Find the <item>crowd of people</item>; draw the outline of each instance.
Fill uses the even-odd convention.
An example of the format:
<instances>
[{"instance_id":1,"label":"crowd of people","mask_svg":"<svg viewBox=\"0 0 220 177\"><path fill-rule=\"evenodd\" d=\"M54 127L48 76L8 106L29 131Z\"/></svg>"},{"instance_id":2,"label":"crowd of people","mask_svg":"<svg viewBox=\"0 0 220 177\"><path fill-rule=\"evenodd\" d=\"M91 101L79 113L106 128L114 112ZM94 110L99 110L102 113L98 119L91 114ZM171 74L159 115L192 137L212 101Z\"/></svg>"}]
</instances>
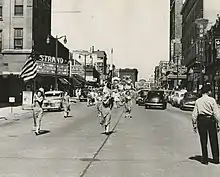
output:
<instances>
[{"instance_id":1,"label":"crowd of people","mask_svg":"<svg viewBox=\"0 0 220 177\"><path fill-rule=\"evenodd\" d=\"M111 83L112 82L105 82L104 86L97 88L89 87L86 89L86 93L83 89L77 89L76 91L76 95L79 100L81 96L86 97L87 101L87 106L96 106L97 108L97 113L100 123L101 126L104 127L105 134L109 134L110 132L111 114L112 109L115 108L119 108L123 106L124 106L124 117L127 118L132 118L131 109L132 111L132 99L134 96L134 92L132 87L120 87L119 85ZM36 135L40 134L41 123L43 115L43 109L42 107L44 99L45 99L44 90L43 88L39 88L34 95L33 102L33 109L34 127L34 131ZM63 102L64 114L64 118L67 118L69 114L70 110L70 97L67 91L64 92Z\"/></svg>"}]
</instances>

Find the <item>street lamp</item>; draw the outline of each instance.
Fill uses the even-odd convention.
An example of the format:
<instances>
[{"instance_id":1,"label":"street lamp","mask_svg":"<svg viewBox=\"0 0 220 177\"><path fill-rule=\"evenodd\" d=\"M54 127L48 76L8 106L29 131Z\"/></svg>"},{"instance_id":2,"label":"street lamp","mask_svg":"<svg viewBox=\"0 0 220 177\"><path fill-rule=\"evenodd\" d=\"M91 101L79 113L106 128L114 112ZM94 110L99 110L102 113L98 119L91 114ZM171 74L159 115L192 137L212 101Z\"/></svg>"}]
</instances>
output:
<instances>
[{"instance_id":1,"label":"street lamp","mask_svg":"<svg viewBox=\"0 0 220 177\"><path fill-rule=\"evenodd\" d=\"M56 64L55 67L55 90L58 90L57 76L58 72L58 59L57 61L58 55L58 40L64 38L64 44L68 43L67 42L67 38L66 35L58 37L56 34L55 41L55 60ZM50 38L53 36L49 35L47 37L46 43L47 42L48 45L50 42Z\"/></svg>"}]
</instances>

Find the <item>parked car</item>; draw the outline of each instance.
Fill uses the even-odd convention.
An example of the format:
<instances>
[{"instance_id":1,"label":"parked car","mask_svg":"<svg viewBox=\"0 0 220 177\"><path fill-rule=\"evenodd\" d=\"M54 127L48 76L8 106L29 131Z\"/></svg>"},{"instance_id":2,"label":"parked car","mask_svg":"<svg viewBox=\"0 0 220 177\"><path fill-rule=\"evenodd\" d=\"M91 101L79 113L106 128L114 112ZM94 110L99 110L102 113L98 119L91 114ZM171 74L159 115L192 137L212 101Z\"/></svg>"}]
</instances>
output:
<instances>
[{"instance_id":1,"label":"parked car","mask_svg":"<svg viewBox=\"0 0 220 177\"><path fill-rule=\"evenodd\" d=\"M49 111L50 110L60 110L60 112L63 108L63 104L64 92L62 91L49 91L45 92L45 100L43 102L42 108L45 110Z\"/></svg>"},{"instance_id":2,"label":"parked car","mask_svg":"<svg viewBox=\"0 0 220 177\"><path fill-rule=\"evenodd\" d=\"M185 92L184 98L181 100L180 105L180 109L182 110L189 109L187 110L192 110L194 109L196 100L200 97L199 96L197 93L191 92L187 92L186 94Z\"/></svg>"},{"instance_id":3,"label":"parked car","mask_svg":"<svg viewBox=\"0 0 220 177\"><path fill-rule=\"evenodd\" d=\"M172 103L173 106L179 107L180 105L181 100L184 98L184 93L185 95L186 91L179 91L175 92L175 95L173 96Z\"/></svg>"},{"instance_id":4,"label":"parked car","mask_svg":"<svg viewBox=\"0 0 220 177\"><path fill-rule=\"evenodd\" d=\"M147 95L149 90L147 89L142 89L137 92L136 105L137 103L140 107L140 105L144 105L144 101Z\"/></svg>"},{"instance_id":5,"label":"parked car","mask_svg":"<svg viewBox=\"0 0 220 177\"><path fill-rule=\"evenodd\" d=\"M156 90L152 90L150 91L149 91L145 100L145 108L147 109L153 107L161 107L162 109L166 109L167 107L167 103L165 99L164 92L165 91Z\"/></svg>"}]
</instances>

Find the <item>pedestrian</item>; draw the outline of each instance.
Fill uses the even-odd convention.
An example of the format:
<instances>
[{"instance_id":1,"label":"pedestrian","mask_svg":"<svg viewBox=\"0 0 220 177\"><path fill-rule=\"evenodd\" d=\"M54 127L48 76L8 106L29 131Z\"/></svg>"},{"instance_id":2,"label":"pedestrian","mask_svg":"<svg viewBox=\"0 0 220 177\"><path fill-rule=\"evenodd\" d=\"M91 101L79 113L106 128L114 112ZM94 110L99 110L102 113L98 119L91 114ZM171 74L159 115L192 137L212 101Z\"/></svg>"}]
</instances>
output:
<instances>
[{"instance_id":1,"label":"pedestrian","mask_svg":"<svg viewBox=\"0 0 220 177\"><path fill-rule=\"evenodd\" d=\"M64 105L64 118L67 118L69 114L70 110L70 97L67 91L65 91L64 96L63 107Z\"/></svg>"},{"instance_id":2,"label":"pedestrian","mask_svg":"<svg viewBox=\"0 0 220 177\"><path fill-rule=\"evenodd\" d=\"M217 133L219 132L219 116L218 107L216 102L214 98L210 97L211 93L211 86L209 85L204 85L201 90L202 96L202 97L196 100L195 107L192 114L192 120L194 132L197 132L197 128L200 138L201 147L202 153L202 163L206 165L208 165L208 152L207 147L208 135L210 142L213 159L213 163L219 164L219 150L218 137Z\"/></svg>"},{"instance_id":3,"label":"pedestrian","mask_svg":"<svg viewBox=\"0 0 220 177\"><path fill-rule=\"evenodd\" d=\"M106 87L103 91L103 94L101 108L101 122L100 120L101 125L103 125L105 130L105 134L109 135L108 134L110 133L109 129L110 131L111 115L111 111L113 107L114 102L114 98L112 96L111 89L111 85L112 84L108 83L107 82Z\"/></svg>"},{"instance_id":4,"label":"pedestrian","mask_svg":"<svg viewBox=\"0 0 220 177\"><path fill-rule=\"evenodd\" d=\"M33 100L33 114L34 124L35 134L38 135L40 134L41 123L43 115L43 108L42 108L44 97L44 90L45 89L41 88L35 93Z\"/></svg>"},{"instance_id":5,"label":"pedestrian","mask_svg":"<svg viewBox=\"0 0 220 177\"><path fill-rule=\"evenodd\" d=\"M124 108L125 118L132 118L131 112L132 108L132 100L131 93L129 90L125 92L124 104Z\"/></svg>"}]
</instances>

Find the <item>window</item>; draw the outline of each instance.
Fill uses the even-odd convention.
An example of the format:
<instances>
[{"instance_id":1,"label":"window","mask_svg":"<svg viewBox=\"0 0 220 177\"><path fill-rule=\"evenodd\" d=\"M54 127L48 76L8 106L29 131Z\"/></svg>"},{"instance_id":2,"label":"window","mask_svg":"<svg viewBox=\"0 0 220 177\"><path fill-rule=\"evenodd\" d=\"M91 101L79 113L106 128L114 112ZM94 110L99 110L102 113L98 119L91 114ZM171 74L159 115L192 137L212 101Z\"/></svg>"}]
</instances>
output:
<instances>
[{"instance_id":1,"label":"window","mask_svg":"<svg viewBox=\"0 0 220 177\"><path fill-rule=\"evenodd\" d=\"M0 52L2 52L2 30L0 30Z\"/></svg>"},{"instance_id":2,"label":"window","mask_svg":"<svg viewBox=\"0 0 220 177\"><path fill-rule=\"evenodd\" d=\"M21 28L18 28L14 29L14 49L23 49L23 29Z\"/></svg>"},{"instance_id":3,"label":"window","mask_svg":"<svg viewBox=\"0 0 220 177\"><path fill-rule=\"evenodd\" d=\"M14 13L15 16L23 16L23 0L15 0Z\"/></svg>"}]
</instances>

